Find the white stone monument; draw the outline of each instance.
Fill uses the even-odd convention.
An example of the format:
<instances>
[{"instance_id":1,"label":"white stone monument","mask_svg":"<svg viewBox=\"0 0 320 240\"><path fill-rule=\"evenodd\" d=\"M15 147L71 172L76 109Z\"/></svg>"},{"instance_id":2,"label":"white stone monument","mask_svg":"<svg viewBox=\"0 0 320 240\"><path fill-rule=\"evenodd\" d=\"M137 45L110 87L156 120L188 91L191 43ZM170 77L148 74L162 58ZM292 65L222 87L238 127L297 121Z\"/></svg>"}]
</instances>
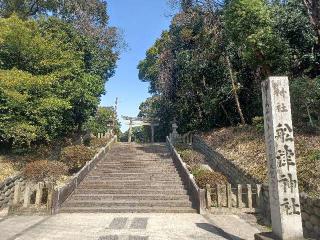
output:
<instances>
[{"instance_id":1,"label":"white stone monument","mask_svg":"<svg viewBox=\"0 0 320 240\"><path fill-rule=\"evenodd\" d=\"M303 239L303 234L299 194L294 144L292 120L288 77L270 77L262 84L265 136L266 144L269 175L269 192L272 226L272 232L275 237L285 240L294 239Z\"/></svg>"}]
</instances>

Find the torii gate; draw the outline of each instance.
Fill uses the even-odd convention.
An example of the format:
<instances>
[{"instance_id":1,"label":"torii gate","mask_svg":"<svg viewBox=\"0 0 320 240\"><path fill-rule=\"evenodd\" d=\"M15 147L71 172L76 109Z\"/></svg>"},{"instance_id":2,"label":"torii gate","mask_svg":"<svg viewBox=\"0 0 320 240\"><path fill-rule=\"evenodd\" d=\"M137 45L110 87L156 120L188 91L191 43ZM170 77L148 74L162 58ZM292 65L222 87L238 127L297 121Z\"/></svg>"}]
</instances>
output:
<instances>
[{"instance_id":1,"label":"torii gate","mask_svg":"<svg viewBox=\"0 0 320 240\"><path fill-rule=\"evenodd\" d=\"M158 120L154 119L145 118L139 117L134 117L122 116L122 117L125 121L129 121L129 122L125 124L129 125L128 138L128 142L131 143L132 133L132 127L135 126L151 126L151 142L154 143L154 134L155 132L154 127L159 126Z\"/></svg>"}]
</instances>

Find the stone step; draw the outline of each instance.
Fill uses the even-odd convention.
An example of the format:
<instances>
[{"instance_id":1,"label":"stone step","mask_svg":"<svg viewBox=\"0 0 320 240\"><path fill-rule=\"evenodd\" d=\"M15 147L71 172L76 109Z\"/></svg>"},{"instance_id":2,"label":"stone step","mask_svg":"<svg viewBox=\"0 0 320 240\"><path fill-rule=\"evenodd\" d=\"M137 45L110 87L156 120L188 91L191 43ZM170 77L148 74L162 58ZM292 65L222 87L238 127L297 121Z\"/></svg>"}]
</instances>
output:
<instances>
[{"instance_id":1,"label":"stone step","mask_svg":"<svg viewBox=\"0 0 320 240\"><path fill-rule=\"evenodd\" d=\"M124 174L122 173L129 174L141 173L146 174L154 174L158 173L167 174L177 174L179 173L175 170L171 169L172 170L154 169L150 170L142 168L140 169L136 169L128 170L128 169L121 171L117 169L110 169L106 170L102 169L95 169L94 173L98 175L105 174L110 174L122 172L120 173Z\"/></svg>"},{"instance_id":2,"label":"stone step","mask_svg":"<svg viewBox=\"0 0 320 240\"><path fill-rule=\"evenodd\" d=\"M132 163L126 163L128 162L122 163L118 163L114 164L110 163L101 164L97 164L97 167L109 168L110 167L118 168L141 167L158 168L166 167L170 167L174 168L176 166L172 163L156 163L152 162L148 163L138 163L133 161Z\"/></svg>"},{"instance_id":3,"label":"stone step","mask_svg":"<svg viewBox=\"0 0 320 240\"><path fill-rule=\"evenodd\" d=\"M95 172L100 173L108 172L109 173L123 172L126 173L161 173L166 172L174 174L177 173L176 169L172 167L170 168L157 168L143 167L119 168L115 168L111 167L109 168L97 168Z\"/></svg>"},{"instance_id":4,"label":"stone step","mask_svg":"<svg viewBox=\"0 0 320 240\"><path fill-rule=\"evenodd\" d=\"M134 163L116 164L99 164L95 167L98 168L107 168L111 167L116 168L139 168L143 167L152 168L175 168L174 164L165 163L161 164L154 163L146 164L137 163L133 162Z\"/></svg>"},{"instance_id":5,"label":"stone step","mask_svg":"<svg viewBox=\"0 0 320 240\"><path fill-rule=\"evenodd\" d=\"M145 189L85 189L87 188L82 189L78 188L75 190L75 194L152 194L156 195L161 194L174 195L187 194L187 190L186 190L181 187L180 189L153 189L149 188Z\"/></svg>"},{"instance_id":6,"label":"stone step","mask_svg":"<svg viewBox=\"0 0 320 240\"><path fill-rule=\"evenodd\" d=\"M161 172L156 172L150 173L152 172L146 173L138 172L134 173L116 172L107 174L103 174L99 175L97 171L92 171L86 176L104 177L108 176L113 177L131 177L138 178L146 176L165 177L178 177L180 176L176 174L166 175L165 175Z\"/></svg>"},{"instance_id":7,"label":"stone step","mask_svg":"<svg viewBox=\"0 0 320 240\"><path fill-rule=\"evenodd\" d=\"M153 161L168 162L172 162L171 156L170 154L162 155L155 155L157 156L151 155L146 155L140 156L132 154L127 155L129 156L106 156L107 162L113 162L130 161L128 162L135 161Z\"/></svg>"},{"instance_id":8,"label":"stone step","mask_svg":"<svg viewBox=\"0 0 320 240\"><path fill-rule=\"evenodd\" d=\"M146 185L138 184L137 185L131 184L123 185L119 185L113 184L115 185L110 184L108 185L102 184L104 185L95 184L91 184L81 183L78 188L79 189L119 189L117 190L124 189L128 189L126 190L132 189L136 189L140 190L145 189L149 189L151 188L159 191L168 189L173 190L180 189L184 189L184 185L178 185L180 184L172 185L160 184L154 185L150 185L144 184Z\"/></svg>"},{"instance_id":9,"label":"stone step","mask_svg":"<svg viewBox=\"0 0 320 240\"><path fill-rule=\"evenodd\" d=\"M134 181L136 182L130 181L123 181L121 182L117 181L113 181L101 182L94 180L96 181L87 181L80 184L79 186L83 187L92 188L90 187L97 188L104 188L115 187L119 186L120 187L124 187L128 188L137 186L142 188L147 187L162 187L172 186L179 187L179 186L183 187L184 185L182 181L168 182L170 181Z\"/></svg>"},{"instance_id":10,"label":"stone step","mask_svg":"<svg viewBox=\"0 0 320 240\"><path fill-rule=\"evenodd\" d=\"M135 161L144 162L156 161L165 162L172 162L171 156L169 155L164 155L154 156L152 155L136 156L132 154L131 155L125 156L106 156L106 161L109 162L113 162L115 163L124 161L124 162L128 161L129 162Z\"/></svg>"},{"instance_id":11,"label":"stone step","mask_svg":"<svg viewBox=\"0 0 320 240\"><path fill-rule=\"evenodd\" d=\"M111 175L107 175L91 176L89 175L86 179L86 181L98 180L105 181L112 181L114 180L125 181L137 180L142 181L140 180L148 181L152 180L167 181L165 180L172 181L178 181L182 179L178 176L173 176L169 175L169 176L161 174L160 174L155 176L153 175L140 175L136 176L126 175L117 175L119 176Z\"/></svg>"},{"instance_id":12,"label":"stone step","mask_svg":"<svg viewBox=\"0 0 320 240\"><path fill-rule=\"evenodd\" d=\"M194 213L198 212L194 209L189 207L132 207L128 208L124 207L102 208L96 207L67 207L69 208L62 207L59 212L62 213Z\"/></svg>"},{"instance_id":13,"label":"stone step","mask_svg":"<svg viewBox=\"0 0 320 240\"><path fill-rule=\"evenodd\" d=\"M118 144L110 150L107 156L103 159L94 167L62 206L61 212L115 213L130 213L138 212L145 213L150 212L169 213L194 213L197 211L192 208L192 203L190 198L167 149L165 145L156 145Z\"/></svg>"},{"instance_id":14,"label":"stone step","mask_svg":"<svg viewBox=\"0 0 320 240\"><path fill-rule=\"evenodd\" d=\"M157 177L143 177L139 178L127 177L128 178L120 177L106 177L108 176L102 177L97 177L91 176L87 178L85 182L92 183L96 182L107 183L114 182L112 183L117 183L121 184L129 182L134 183L142 182L147 183L151 182L154 183L159 182L161 183L166 182L169 184L174 183L183 184L183 182L180 177L174 177L170 178L168 177L164 179Z\"/></svg>"},{"instance_id":15,"label":"stone step","mask_svg":"<svg viewBox=\"0 0 320 240\"><path fill-rule=\"evenodd\" d=\"M109 201L105 200L100 201L94 200L84 201L86 200L73 200L72 198L64 204L64 207L118 207L156 207L154 206L161 207L192 207L192 203L188 200L135 200L118 200L114 201L114 200Z\"/></svg>"},{"instance_id":16,"label":"stone step","mask_svg":"<svg viewBox=\"0 0 320 240\"><path fill-rule=\"evenodd\" d=\"M121 171L137 171L144 170L145 172L150 171L160 172L163 171L172 171L172 172L176 171L176 168L173 166L151 166L145 165L147 166L140 165L138 166L128 166L130 167L124 166L104 166L106 167L100 166L96 166L95 170L100 171L116 171L114 170Z\"/></svg>"},{"instance_id":17,"label":"stone step","mask_svg":"<svg viewBox=\"0 0 320 240\"><path fill-rule=\"evenodd\" d=\"M177 185L182 185L183 183L181 179L170 180L164 179L155 179L151 178L141 179L125 179L127 180L119 179L115 179L109 178L111 179L87 179L84 183L84 185L104 185L108 186L110 184L114 185L115 184L122 185L133 184L137 185L138 184L146 185L145 184L149 185L150 184L151 186L155 184L163 185L164 184L172 185L179 184Z\"/></svg>"},{"instance_id":18,"label":"stone step","mask_svg":"<svg viewBox=\"0 0 320 240\"><path fill-rule=\"evenodd\" d=\"M189 196L185 194L175 195L155 194L74 194L71 196L72 200L190 200Z\"/></svg>"}]
</instances>

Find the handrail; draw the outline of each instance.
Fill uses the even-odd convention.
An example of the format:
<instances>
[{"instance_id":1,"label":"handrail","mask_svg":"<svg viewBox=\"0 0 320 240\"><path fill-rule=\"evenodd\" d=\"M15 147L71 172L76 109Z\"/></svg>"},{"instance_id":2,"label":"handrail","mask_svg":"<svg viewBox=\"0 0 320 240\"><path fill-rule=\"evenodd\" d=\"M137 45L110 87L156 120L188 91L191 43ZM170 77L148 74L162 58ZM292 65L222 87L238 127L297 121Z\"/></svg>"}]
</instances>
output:
<instances>
[{"instance_id":1,"label":"handrail","mask_svg":"<svg viewBox=\"0 0 320 240\"><path fill-rule=\"evenodd\" d=\"M205 190L198 187L192 175L187 168L185 163L183 161L173 145L169 137L166 138L167 145L170 151L175 165L184 183L185 184L189 194L190 194L194 204L198 211L198 213L202 214L205 212L206 206L205 194Z\"/></svg>"},{"instance_id":2,"label":"handrail","mask_svg":"<svg viewBox=\"0 0 320 240\"><path fill-rule=\"evenodd\" d=\"M54 214L58 212L61 205L72 193L85 177L89 172L105 155L110 149L112 144L117 141L117 136L114 136L108 143L105 147L101 148L99 152L95 155L91 161L87 162L85 166L74 176L72 178L70 182L66 185L65 186L54 191L52 198L52 212L50 213Z\"/></svg>"}]
</instances>

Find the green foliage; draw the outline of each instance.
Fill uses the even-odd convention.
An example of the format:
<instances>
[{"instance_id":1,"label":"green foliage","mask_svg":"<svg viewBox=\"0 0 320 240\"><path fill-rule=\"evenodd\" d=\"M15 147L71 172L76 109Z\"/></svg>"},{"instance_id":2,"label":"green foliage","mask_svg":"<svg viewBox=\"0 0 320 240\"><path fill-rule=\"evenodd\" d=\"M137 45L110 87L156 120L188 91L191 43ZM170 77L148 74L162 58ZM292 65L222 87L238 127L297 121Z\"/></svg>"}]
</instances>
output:
<instances>
[{"instance_id":1,"label":"green foliage","mask_svg":"<svg viewBox=\"0 0 320 240\"><path fill-rule=\"evenodd\" d=\"M65 163L68 167L70 172L74 173L81 169L85 164L93 158L94 154L94 150L90 149L83 145L74 145L76 146L71 146L64 148L61 154L61 162Z\"/></svg>"},{"instance_id":2,"label":"green foliage","mask_svg":"<svg viewBox=\"0 0 320 240\"><path fill-rule=\"evenodd\" d=\"M265 72L264 73L264 77L268 76L268 75L277 73L277 70L284 74L287 68L286 64L288 63L286 50L287 46L277 33L274 30L274 24L272 20L273 16L270 7L265 0L234 0L228 4L224 15L226 34L239 50L241 49L244 59L250 62L250 65L255 66L261 66Z\"/></svg>"},{"instance_id":3,"label":"green foliage","mask_svg":"<svg viewBox=\"0 0 320 240\"><path fill-rule=\"evenodd\" d=\"M131 140L132 142L143 143L150 142L151 140L151 132L148 126L143 126L139 127L133 127L132 129ZM120 141L123 142L128 142L128 138L129 130L128 130L122 134L120 138Z\"/></svg>"},{"instance_id":4,"label":"green foliage","mask_svg":"<svg viewBox=\"0 0 320 240\"><path fill-rule=\"evenodd\" d=\"M56 18L41 19L37 21L33 20L21 20L16 15L6 19L0 18L0 121L0 141L15 147L27 147L38 141L49 141L68 133L81 129L85 121L95 113L99 102L99 98L104 92L104 83L112 74L115 66L116 54L112 52L112 46L102 48L98 45L93 45L94 41L88 36L80 34L73 26Z\"/></svg>"},{"instance_id":5,"label":"green foliage","mask_svg":"<svg viewBox=\"0 0 320 240\"><path fill-rule=\"evenodd\" d=\"M155 142L165 142L165 138L170 134L171 128L170 120L172 117L172 115L170 111L170 107L165 103L167 102L163 97L156 95L150 98L149 98L139 106L140 111L138 115L140 117L142 117L152 119L159 121L160 125L154 128L155 132L154 138ZM147 126L145 126L143 130L144 132L144 136L149 139L151 139L151 128Z\"/></svg>"},{"instance_id":6,"label":"green foliage","mask_svg":"<svg viewBox=\"0 0 320 240\"><path fill-rule=\"evenodd\" d=\"M290 88L292 96L293 96L291 101L294 106L293 111L293 117L295 125L301 130L310 132L319 131L320 129L320 78L316 78L312 79L303 77L305 78L297 78L290 82Z\"/></svg>"},{"instance_id":7,"label":"green foliage","mask_svg":"<svg viewBox=\"0 0 320 240\"><path fill-rule=\"evenodd\" d=\"M262 117L254 117L252 120L252 124L258 132L259 132L263 133L264 131L264 118Z\"/></svg>"},{"instance_id":8,"label":"green foliage","mask_svg":"<svg viewBox=\"0 0 320 240\"><path fill-rule=\"evenodd\" d=\"M66 175L67 175L68 171L68 167L63 163L57 161L39 160L37 161L31 162L27 164L26 165L24 169L23 174L28 180L31 180L36 182L45 181L49 181L54 182L58 180L61 176Z\"/></svg>"},{"instance_id":9,"label":"green foliage","mask_svg":"<svg viewBox=\"0 0 320 240\"><path fill-rule=\"evenodd\" d=\"M106 10L106 2L97 0L74 0L70 1L50 0L2 0L0 7L0 17L10 17L13 13L17 14L20 18L35 17L41 15L49 15L49 13L53 13L53 15L58 16L65 19L72 20L79 20L80 11L82 11L82 14L86 16L91 16L93 21L97 23L103 24L107 22L108 18Z\"/></svg>"},{"instance_id":10,"label":"green foliage","mask_svg":"<svg viewBox=\"0 0 320 240\"><path fill-rule=\"evenodd\" d=\"M277 1L255 0L237 0L221 2L217 1L195 1L186 8L185 2L181 0L180 4L184 10L173 17L171 25L168 31L164 31L161 36L147 52L145 59L138 64L140 81L150 82L150 93L154 95L157 105L148 100L141 105L142 114L151 115L160 119L160 129L165 133L169 133L171 121L176 120L179 127L177 132L184 133L195 130L205 131L215 127L220 127L241 124L245 122L252 123L254 117L262 115L261 88L260 82L270 75L287 75L291 78L292 97L293 101L298 103L293 105L293 112L296 116L295 125L300 126L312 125L318 126L318 119L320 115L317 105L320 91L316 83L319 75L319 45L317 41L317 33L314 29L306 8L300 0Z\"/></svg>"},{"instance_id":11,"label":"green foliage","mask_svg":"<svg viewBox=\"0 0 320 240\"><path fill-rule=\"evenodd\" d=\"M117 119L116 120L115 112L113 108L114 107L99 107L94 117L91 117L85 125L84 127L96 136L99 133L105 133L112 129L114 123L117 130L118 133L119 131L119 123Z\"/></svg>"}]
</instances>

